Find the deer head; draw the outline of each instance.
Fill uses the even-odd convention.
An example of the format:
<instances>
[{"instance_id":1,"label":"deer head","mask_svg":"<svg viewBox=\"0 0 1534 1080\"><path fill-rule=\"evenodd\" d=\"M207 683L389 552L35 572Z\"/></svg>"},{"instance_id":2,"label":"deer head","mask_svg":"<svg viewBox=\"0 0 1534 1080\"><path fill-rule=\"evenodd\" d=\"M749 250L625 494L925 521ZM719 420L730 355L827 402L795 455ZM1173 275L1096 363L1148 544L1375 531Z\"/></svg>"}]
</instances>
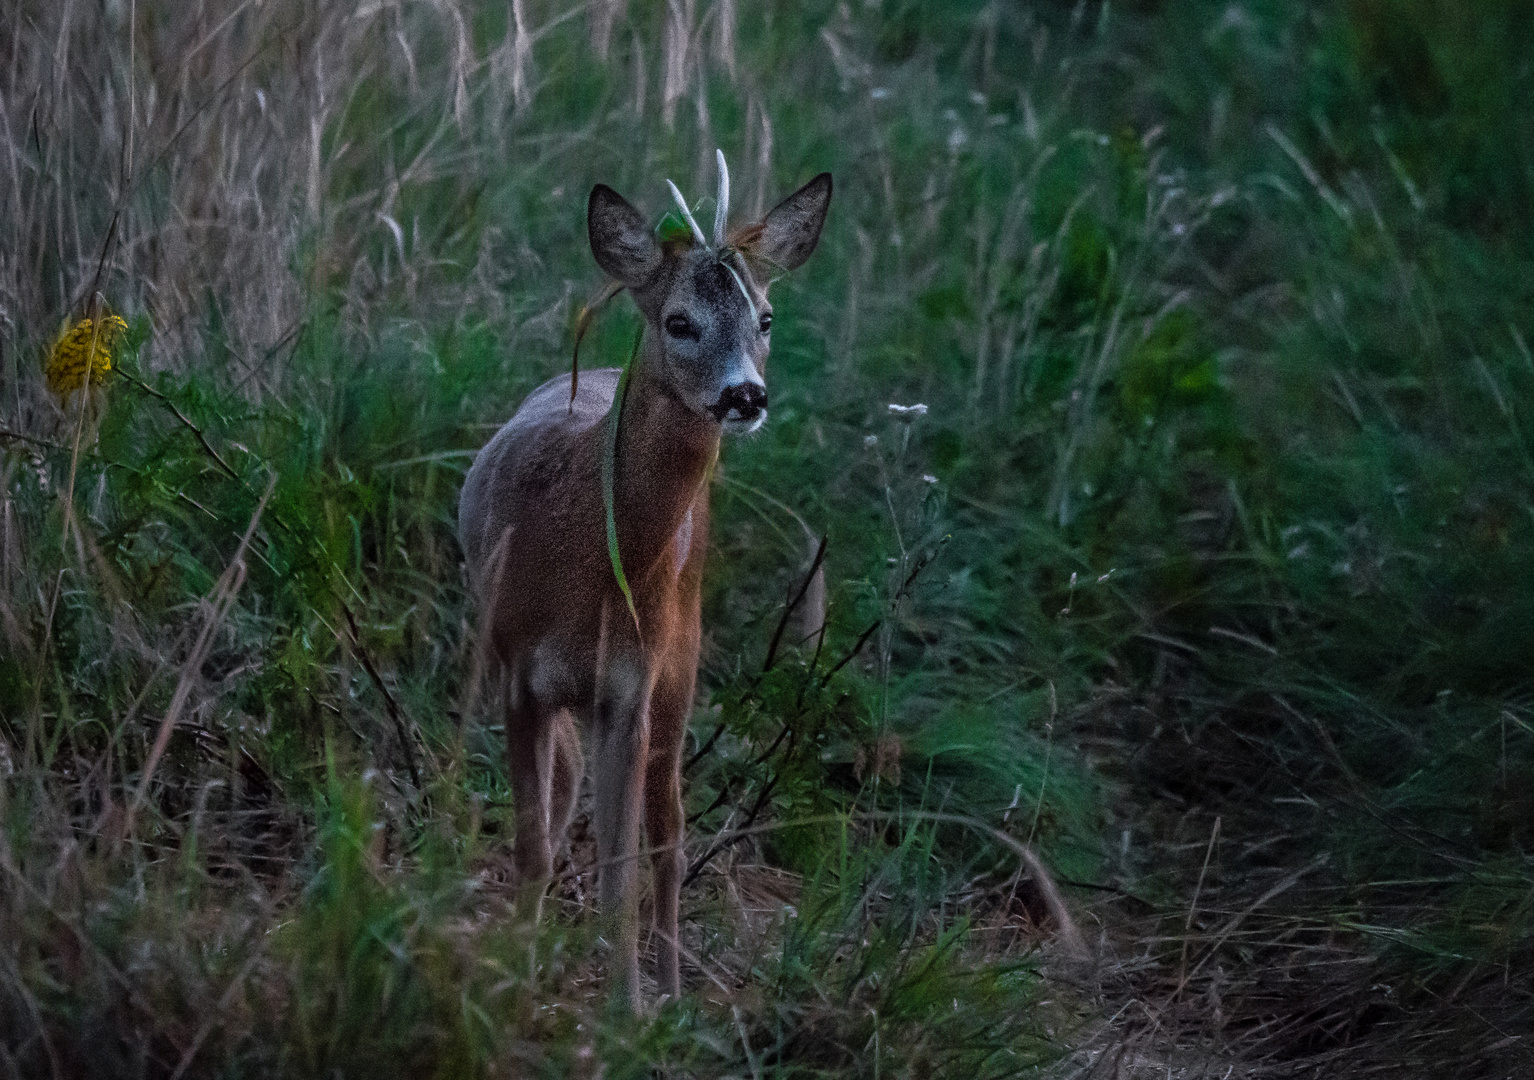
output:
<instances>
[{"instance_id":1,"label":"deer head","mask_svg":"<svg viewBox=\"0 0 1534 1080\"><path fill-rule=\"evenodd\" d=\"M766 419L768 399L765 377L773 317L767 294L775 271L791 271L804 263L817 245L832 194L831 174L821 173L772 209L761 222L727 234L729 176L722 153L718 154L720 182L712 242L705 238L674 184L670 188L691 230L691 238L661 242L640 212L613 189L599 183L591 190L587 232L597 264L630 291L646 321L646 332L659 341L659 358L650 353L650 375L688 409L734 433L754 432Z\"/></svg>"}]
</instances>

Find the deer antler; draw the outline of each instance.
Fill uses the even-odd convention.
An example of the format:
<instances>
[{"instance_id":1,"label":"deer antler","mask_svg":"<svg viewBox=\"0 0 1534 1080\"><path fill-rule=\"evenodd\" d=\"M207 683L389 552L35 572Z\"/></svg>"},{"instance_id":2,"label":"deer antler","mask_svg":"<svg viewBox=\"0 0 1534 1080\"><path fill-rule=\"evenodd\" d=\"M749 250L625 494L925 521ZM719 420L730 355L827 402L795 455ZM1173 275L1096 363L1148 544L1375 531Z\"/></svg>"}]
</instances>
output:
<instances>
[{"instance_id":1,"label":"deer antler","mask_svg":"<svg viewBox=\"0 0 1534 1080\"><path fill-rule=\"evenodd\" d=\"M730 190L728 169L722 149L716 149L716 158L719 174L713 245L709 244L682 194L673 181L667 178L666 183L676 204L699 244L706 249L719 255L721 262L735 280L747 303L753 322L758 318L756 306L738 271L725 259L725 232L728 215Z\"/></svg>"},{"instance_id":2,"label":"deer antler","mask_svg":"<svg viewBox=\"0 0 1534 1080\"><path fill-rule=\"evenodd\" d=\"M718 194L714 224L713 244L716 251L723 251L730 198L730 185L728 169L722 149L716 149L716 156L718 171Z\"/></svg>"}]
</instances>

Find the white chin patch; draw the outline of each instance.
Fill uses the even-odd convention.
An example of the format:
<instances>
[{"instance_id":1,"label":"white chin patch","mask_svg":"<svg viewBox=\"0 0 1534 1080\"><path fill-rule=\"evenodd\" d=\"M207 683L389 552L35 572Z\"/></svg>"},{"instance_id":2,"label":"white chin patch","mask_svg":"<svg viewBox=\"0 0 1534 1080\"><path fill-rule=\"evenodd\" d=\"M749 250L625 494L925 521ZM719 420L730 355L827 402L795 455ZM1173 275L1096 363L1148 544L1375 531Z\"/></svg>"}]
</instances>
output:
<instances>
[{"instance_id":1,"label":"white chin patch","mask_svg":"<svg viewBox=\"0 0 1534 1080\"><path fill-rule=\"evenodd\" d=\"M745 434L753 432L760 428L765 422L767 417L767 410L761 410L752 418L748 420L741 418L737 410L732 409L721 423L725 432L732 434Z\"/></svg>"}]
</instances>

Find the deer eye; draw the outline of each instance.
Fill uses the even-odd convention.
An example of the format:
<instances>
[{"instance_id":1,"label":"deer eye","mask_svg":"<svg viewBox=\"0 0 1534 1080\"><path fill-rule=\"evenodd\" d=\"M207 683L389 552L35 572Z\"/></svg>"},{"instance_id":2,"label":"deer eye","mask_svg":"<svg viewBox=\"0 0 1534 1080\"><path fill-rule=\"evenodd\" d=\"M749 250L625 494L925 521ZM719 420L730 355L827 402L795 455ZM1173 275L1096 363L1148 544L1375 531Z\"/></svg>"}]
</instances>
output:
<instances>
[{"instance_id":1,"label":"deer eye","mask_svg":"<svg viewBox=\"0 0 1534 1080\"><path fill-rule=\"evenodd\" d=\"M697 338L698 334L694 324L685 314L675 313L665 319L664 326L667 333L673 337L682 338Z\"/></svg>"},{"instance_id":2,"label":"deer eye","mask_svg":"<svg viewBox=\"0 0 1534 1080\"><path fill-rule=\"evenodd\" d=\"M764 313L760 316L759 323L759 329L762 334L766 334L770 332L772 321L772 317L771 313Z\"/></svg>"}]
</instances>

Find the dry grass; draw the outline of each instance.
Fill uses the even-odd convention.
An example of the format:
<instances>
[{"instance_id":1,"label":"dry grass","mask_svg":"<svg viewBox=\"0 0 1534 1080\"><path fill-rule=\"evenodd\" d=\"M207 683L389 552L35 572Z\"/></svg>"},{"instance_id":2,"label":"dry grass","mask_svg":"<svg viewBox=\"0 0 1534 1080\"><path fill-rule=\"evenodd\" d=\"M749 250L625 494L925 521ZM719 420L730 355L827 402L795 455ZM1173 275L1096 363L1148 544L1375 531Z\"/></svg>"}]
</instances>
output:
<instances>
[{"instance_id":1,"label":"dry grass","mask_svg":"<svg viewBox=\"0 0 1534 1080\"><path fill-rule=\"evenodd\" d=\"M0 19L0 1075L1142 1076L1519 1075L1528 1055L1530 696L1512 661L1527 513L1529 359L1516 221L1434 193L1424 127L1298 131L1332 101L1253 111L1248 60L1280 88L1325 21L1195 5L1158 16L994 4L741 5L729 0L318 3L310 0L19 2ZM606 1020L591 909L591 843L578 822L550 925L536 932L510 919L509 806L496 727L474 703L470 607L453 530L456 488L471 455L529 387L564 367L575 311L599 286L584 249L584 193L599 179L657 210L663 176L700 191L722 143L750 211L823 166L837 172L837 204L822 252L778 304L774 429L725 461L690 803L686 997L634 1026ZM64 324L111 309L131 325L107 382L62 404L45 386L42 357ZM824 535L831 630L813 639L782 616L805 573L805 532ZM625 348L631 329L617 310L594 324L591 363ZM1096 959L1085 967L1061 944L1073 919ZM920 421L891 416L889 403L931 405Z\"/></svg>"}]
</instances>

